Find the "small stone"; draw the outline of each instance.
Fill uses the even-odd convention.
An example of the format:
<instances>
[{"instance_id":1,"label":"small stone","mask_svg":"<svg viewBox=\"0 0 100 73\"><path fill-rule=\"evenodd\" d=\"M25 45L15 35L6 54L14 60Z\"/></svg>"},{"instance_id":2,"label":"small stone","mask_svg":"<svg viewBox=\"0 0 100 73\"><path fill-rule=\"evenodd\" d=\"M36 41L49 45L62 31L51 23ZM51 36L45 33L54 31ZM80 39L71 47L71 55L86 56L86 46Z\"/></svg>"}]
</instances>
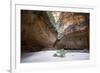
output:
<instances>
[{"instance_id":1,"label":"small stone","mask_svg":"<svg viewBox=\"0 0 100 73\"><path fill-rule=\"evenodd\" d=\"M57 52L52 56L59 57L65 57L66 51L63 49L59 50L57 50Z\"/></svg>"}]
</instances>

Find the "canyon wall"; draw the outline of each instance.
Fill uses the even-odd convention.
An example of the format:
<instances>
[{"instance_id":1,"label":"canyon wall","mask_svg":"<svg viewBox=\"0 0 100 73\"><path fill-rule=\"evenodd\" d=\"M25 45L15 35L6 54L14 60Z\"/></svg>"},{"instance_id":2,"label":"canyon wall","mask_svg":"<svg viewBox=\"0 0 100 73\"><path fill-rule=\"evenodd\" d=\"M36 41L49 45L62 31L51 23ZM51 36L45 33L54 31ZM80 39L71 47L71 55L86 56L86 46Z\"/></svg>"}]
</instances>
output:
<instances>
[{"instance_id":1,"label":"canyon wall","mask_svg":"<svg viewBox=\"0 0 100 73\"><path fill-rule=\"evenodd\" d=\"M64 12L60 13L58 21L60 25L60 27L64 27L63 28L59 28L63 30L63 36L60 40L56 42L58 33L52 25L52 22L51 24L50 19L46 11L39 11L25 10L21 10L21 50L22 52L29 51L33 51L50 50L59 49L63 48L68 49L88 49L89 51L89 13L78 13L68 12ZM52 45L56 44L55 45L55 46Z\"/></svg>"},{"instance_id":2,"label":"canyon wall","mask_svg":"<svg viewBox=\"0 0 100 73\"><path fill-rule=\"evenodd\" d=\"M57 42L55 47L59 49L61 48L70 49L88 49L89 51L89 13L79 13L67 12L63 12L60 18L60 22L61 22L60 26L63 26L64 36L58 41Z\"/></svg>"},{"instance_id":3,"label":"canyon wall","mask_svg":"<svg viewBox=\"0 0 100 73\"><path fill-rule=\"evenodd\" d=\"M55 32L53 27L51 25L50 20L49 22L48 17L46 13L47 12L39 11L32 11L22 10L21 13L21 47L22 51L39 51L43 49L41 48L50 48L51 46L51 49L54 42L55 42L57 33Z\"/></svg>"}]
</instances>

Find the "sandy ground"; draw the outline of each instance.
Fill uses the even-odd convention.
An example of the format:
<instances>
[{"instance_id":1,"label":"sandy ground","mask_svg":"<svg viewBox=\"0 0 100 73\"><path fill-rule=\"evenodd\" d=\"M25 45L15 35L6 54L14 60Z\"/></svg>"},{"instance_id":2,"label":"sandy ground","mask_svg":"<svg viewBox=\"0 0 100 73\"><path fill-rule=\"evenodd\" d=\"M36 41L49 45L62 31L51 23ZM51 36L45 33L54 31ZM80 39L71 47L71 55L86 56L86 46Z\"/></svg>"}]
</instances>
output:
<instances>
[{"instance_id":1,"label":"sandy ground","mask_svg":"<svg viewBox=\"0 0 100 73\"><path fill-rule=\"evenodd\" d=\"M55 57L53 56L56 51L45 51L35 52L23 53L21 58L21 62L23 63L27 63L30 62L28 63L33 62L50 62L63 61L67 61L72 60L70 61L77 60L89 60L89 53L87 52L79 51L81 50L76 51L72 50L74 51L67 51L66 55L64 56L66 57Z\"/></svg>"}]
</instances>

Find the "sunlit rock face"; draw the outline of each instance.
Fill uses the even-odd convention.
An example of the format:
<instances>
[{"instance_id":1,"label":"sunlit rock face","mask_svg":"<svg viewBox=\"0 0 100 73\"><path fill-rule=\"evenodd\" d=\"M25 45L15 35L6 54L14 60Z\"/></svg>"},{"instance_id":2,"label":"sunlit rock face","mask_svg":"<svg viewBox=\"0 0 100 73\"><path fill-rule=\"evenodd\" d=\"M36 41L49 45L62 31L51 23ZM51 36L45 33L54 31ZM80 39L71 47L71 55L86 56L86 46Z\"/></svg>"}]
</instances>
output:
<instances>
[{"instance_id":1,"label":"sunlit rock face","mask_svg":"<svg viewBox=\"0 0 100 73\"><path fill-rule=\"evenodd\" d=\"M60 26L63 26L63 30L64 34L63 39L62 37L58 43L57 41L56 48L60 48L58 49L63 48L67 48L71 49L69 48L74 49L72 48L76 49L80 49L78 48L83 49L85 49L83 48L89 49L89 14L87 13L73 13L67 12L69 13L62 13L62 14L60 18L60 22L61 22Z\"/></svg>"},{"instance_id":2,"label":"sunlit rock face","mask_svg":"<svg viewBox=\"0 0 100 73\"><path fill-rule=\"evenodd\" d=\"M60 16L61 12L59 11L54 11L56 12L52 12L52 14L54 18L56 23L57 23L57 22L59 19L61 15Z\"/></svg>"},{"instance_id":3,"label":"sunlit rock face","mask_svg":"<svg viewBox=\"0 0 100 73\"><path fill-rule=\"evenodd\" d=\"M52 12L44 11L39 11L25 10L21 10L21 50L24 51L37 51L46 50L63 49L61 48L69 49L67 48L72 49L72 48L76 49L89 49L89 13L83 13L67 12L58 12L50 11ZM61 32L63 36L56 42L59 32L60 34ZM53 47L54 43L55 45L55 47L54 45ZM55 42L57 43L56 44L55 43Z\"/></svg>"},{"instance_id":4,"label":"sunlit rock face","mask_svg":"<svg viewBox=\"0 0 100 73\"><path fill-rule=\"evenodd\" d=\"M63 26L63 31L65 31L65 30L70 33L71 31L75 31L84 30L86 28L88 28L89 24L89 14L87 13L79 13L67 12L63 12L61 15L60 20L61 24L59 25Z\"/></svg>"}]
</instances>

